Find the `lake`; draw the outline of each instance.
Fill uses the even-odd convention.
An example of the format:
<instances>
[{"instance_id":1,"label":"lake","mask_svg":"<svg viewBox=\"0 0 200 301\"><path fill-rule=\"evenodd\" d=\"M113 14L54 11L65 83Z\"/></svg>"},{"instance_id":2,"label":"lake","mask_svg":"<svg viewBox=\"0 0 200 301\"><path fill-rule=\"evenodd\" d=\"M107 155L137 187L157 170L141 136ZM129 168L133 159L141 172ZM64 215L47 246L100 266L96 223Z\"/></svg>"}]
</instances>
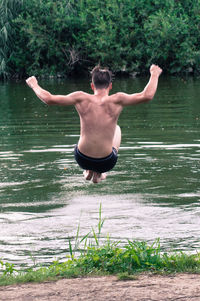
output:
<instances>
[{"instance_id":1,"label":"lake","mask_svg":"<svg viewBox=\"0 0 200 301\"><path fill-rule=\"evenodd\" d=\"M200 249L200 89L200 79L167 77L163 75L160 80L157 94L151 103L124 108L119 120L119 124L122 130L122 142L117 166L107 175L107 180L95 185L83 179L82 171L74 161L73 150L79 138L79 119L74 107L48 106L42 103L26 85L24 81L16 82L0 83L0 216L0 258L22 268L34 264L47 264L55 259L64 260L69 251L69 237L73 243L80 222L80 235L84 235L97 226L100 204L102 208L102 217L106 219L102 231L102 236L106 237L108 232L112 240L120 240L123 245L127 239L144 240L151 243L159 237L163 251L180 250L192 252ZM55 94L66 94L76 90L90 91L88 79L60 80L39 80L42 87ZM119 91L130 93L141 92L149 78L118 78L114 80L112 93Z\"/></svg>"}]
</instances>

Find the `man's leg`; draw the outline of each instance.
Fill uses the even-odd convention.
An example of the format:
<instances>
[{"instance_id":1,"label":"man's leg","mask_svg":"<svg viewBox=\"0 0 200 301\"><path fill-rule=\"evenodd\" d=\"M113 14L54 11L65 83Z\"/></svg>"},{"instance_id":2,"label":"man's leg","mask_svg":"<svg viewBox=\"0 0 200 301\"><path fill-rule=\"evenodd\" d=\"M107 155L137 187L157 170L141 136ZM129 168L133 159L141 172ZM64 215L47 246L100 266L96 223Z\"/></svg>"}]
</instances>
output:
<instances>
[{"instance_id":1,"label":"man's leg","mask_svg":"<svg viewBox=\"0 0 200 301\"><path fill-rule=\"evenodd\" d=\"M117 151L118 152L121 142L121 130L119 126L117 124L113 140L113 146ZM94 172L93 175L93 183L98 183L102 180L106 179L106 173L102 173L102 174Z\"/></svg>"},{"instance_id":2,"label":"man's leg","mask_svg":"<svg viewBox=\"0 0 200 301\"><path fill-rule=\"evenodd\" d=\"M117 124L113 140L113 146L118 152L121 142L121 130L119 126Z\"/></svg>"},{"instance_id":3,"label":"man's leg","mask_svg":"<svg viewBox=\"0 0 200 301\"><path fill-rule=\"evenodd\" d=\"M94 172L90 170L86 170L88 171L84 171L84 176L86 180L91 180L92 178L93 183L98 183L102 180L106 179L106 173L102 173L102 174L95 172ZM121 142L121 130L119 126L117 125L116 127L114 136L113 141L113 146L117 151L118 152Z\"/></svg>"}]
</instances>

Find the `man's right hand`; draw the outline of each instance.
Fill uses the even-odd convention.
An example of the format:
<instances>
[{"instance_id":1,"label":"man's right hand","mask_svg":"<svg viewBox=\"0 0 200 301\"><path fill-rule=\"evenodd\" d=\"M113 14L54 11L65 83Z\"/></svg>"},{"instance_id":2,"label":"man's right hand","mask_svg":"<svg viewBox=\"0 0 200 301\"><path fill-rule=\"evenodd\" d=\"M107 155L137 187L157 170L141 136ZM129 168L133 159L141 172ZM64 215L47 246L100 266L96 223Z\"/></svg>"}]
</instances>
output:
<instances>
[{"instance_id":1,"label":"man's right hand","mask_svg":"<svg viewBox=\"0 0 200 301\"><path fill-rule=\"evenodd\" d=\"M152 66L151 64L150 71L151 75L155 75L159 77L162 72L162 69L158 66L153 64Z\"/></svg>"},{"instance_id":2,"label":"man's right hand","mask_svg":"<svg viewBox=\"0 0 200 301\"><path fill-rule=\"evenodd\" d=\"M26 82L29 87L33 89L34 88L38 85L37 78L36 80L35 76L31 76L33 77L29 77L26 81Z\"/></svg>"}]
</instances>

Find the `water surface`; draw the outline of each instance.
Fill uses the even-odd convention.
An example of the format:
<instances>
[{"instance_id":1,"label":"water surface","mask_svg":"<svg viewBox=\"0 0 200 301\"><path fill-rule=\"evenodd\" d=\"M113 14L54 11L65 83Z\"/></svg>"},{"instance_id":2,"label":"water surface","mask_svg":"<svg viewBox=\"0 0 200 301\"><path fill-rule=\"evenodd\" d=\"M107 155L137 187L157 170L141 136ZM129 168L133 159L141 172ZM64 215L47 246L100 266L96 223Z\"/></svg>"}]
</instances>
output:
<instances>
[{"instance_id":1,"label":"water surface","mask_svg":"<svg viewBox=\"0 0 200 301\"><path fill-rule=\"evenodd\" d=\"M64 259L68 251L68 238L74 239L79 221L82 235L86 234L92 227L97 225L99 207L102 203L102 214L106 219L103 229L103 236L110 234L111 238L125 242L127 238L151 242L159 237L164 251L169 249L192 251L200 249L200 211L199 207L200 195L200 133L200 80L170 78L162 76L156 96L151 103L125 108L118 120L122 130L122 142L117 166L109 174L105 182L96 185L84 181L81 170L74 161L73 149L79 137L79 119L74 107L65 107L47 106L38 100L31 90L22 82L0 83L0 250L0 257L5 261L13 262L17 265L28 265L35 261L39 263L47 263L56 258ZM88 79L63 81L40 81L41 85L55 94L66 94L76 90L90 91ZM138 79L115 79L112 93L120 90L129 93L141 91L147 81L146 77Z\"/></svg>"}]
</instances>

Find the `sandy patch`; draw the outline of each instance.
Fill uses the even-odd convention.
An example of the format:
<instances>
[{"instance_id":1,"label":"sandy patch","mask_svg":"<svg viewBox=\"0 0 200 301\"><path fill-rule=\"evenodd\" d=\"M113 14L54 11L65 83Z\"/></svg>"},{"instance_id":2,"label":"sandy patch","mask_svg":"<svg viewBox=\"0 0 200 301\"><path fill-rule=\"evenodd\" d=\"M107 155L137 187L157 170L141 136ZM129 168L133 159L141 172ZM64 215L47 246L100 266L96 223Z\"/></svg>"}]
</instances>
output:
<instances>
[{"instance_id":1,"label":"sandy patch","mask_svg":"<svg viewBox=\"0 0 200 301\"><path fill-rule=\"evenodd\" d=\"M47 282L39 284L32 284L32 283L16 285L12 286L0 287L0 301L7 301L65 301L63 300L77 301L81 300L88 301L100 301L104 300L109 301L157 301L167 301L178 300L185 301L189 300L200 301L200 275L192 274L179 274L174 276L140 275L136 280L126 281L118 281L116 277L112 276L106 277L88 278L66 279L59 280L55 282Z\"/></svg>"}]
</instances>

